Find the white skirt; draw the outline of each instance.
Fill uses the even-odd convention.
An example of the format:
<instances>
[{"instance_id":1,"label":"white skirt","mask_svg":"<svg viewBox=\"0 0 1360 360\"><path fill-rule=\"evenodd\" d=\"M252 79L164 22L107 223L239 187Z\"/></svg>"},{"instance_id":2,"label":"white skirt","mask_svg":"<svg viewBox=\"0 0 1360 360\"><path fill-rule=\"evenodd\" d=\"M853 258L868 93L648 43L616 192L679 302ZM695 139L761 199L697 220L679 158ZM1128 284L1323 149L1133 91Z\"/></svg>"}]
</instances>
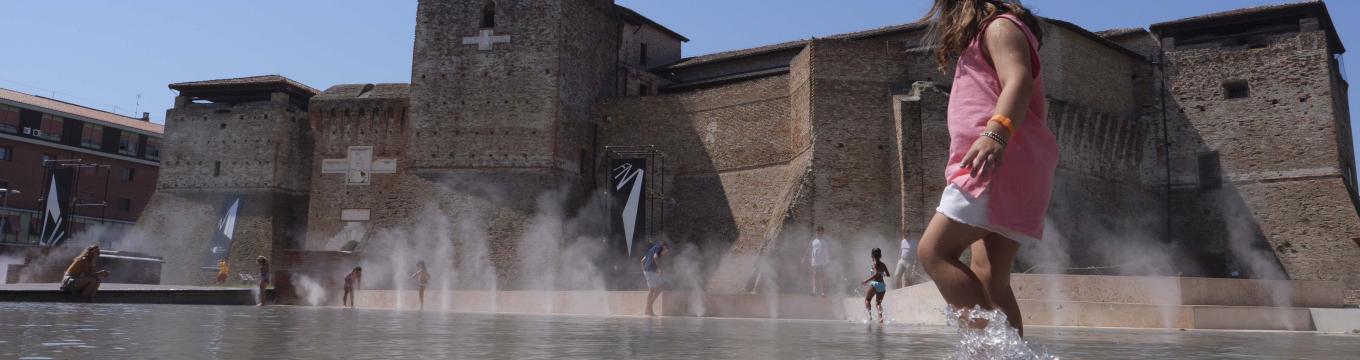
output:
<instances>
[{"instance_id":1,"label":"white skirt","mask_svg":"<svg viewBox=\"0 0 1360 360\"><path fill-rule=\"evenodd\" d=\"M992 226L988 220L988 197L985 193L979 197L973 197L960 189L955 184L949 183L943 192L937 212L956 222L993 232L1012 240L1020 242L1034 242L1039 240L1032 237L1013 230L998 226Z\"/></svg>"}]
</instances>

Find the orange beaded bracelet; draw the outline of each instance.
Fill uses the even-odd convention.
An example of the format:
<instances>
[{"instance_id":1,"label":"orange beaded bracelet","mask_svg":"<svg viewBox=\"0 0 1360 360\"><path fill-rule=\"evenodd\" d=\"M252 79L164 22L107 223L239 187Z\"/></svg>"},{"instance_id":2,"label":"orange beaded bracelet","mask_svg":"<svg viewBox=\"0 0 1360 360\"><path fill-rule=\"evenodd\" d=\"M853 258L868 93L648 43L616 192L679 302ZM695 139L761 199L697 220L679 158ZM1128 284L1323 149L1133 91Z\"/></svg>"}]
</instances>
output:
<instances>
[{"instance_id":1,"label":"orange beaded bracelet","mask_svg":"<svg viewBox=\"0 0 1360 360\"><path fill-rule=\"evenodd\" d=\"M1015 130L1012 124L1012 120L1008 117L1004 115L998 114L992 117L988 122L995 122L1001 125L1006 129L1008 133L1007 135L1013 137L1015 136Z\"/></svg>"}]
</instances>

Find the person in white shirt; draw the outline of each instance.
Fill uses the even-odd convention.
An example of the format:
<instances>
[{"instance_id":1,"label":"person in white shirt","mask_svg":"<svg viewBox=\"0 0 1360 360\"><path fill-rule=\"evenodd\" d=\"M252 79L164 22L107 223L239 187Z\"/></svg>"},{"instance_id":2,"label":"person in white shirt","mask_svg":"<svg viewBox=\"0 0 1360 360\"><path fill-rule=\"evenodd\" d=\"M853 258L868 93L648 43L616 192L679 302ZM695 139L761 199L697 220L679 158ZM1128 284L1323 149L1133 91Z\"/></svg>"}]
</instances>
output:
<instances>
[{"instance_id":1,"label":"person in white shirt","mask_svg":"<svg viewBox=\"0 0 1360 360\"><path fill-rule=\"evenodd\" d=\"M896 264L895 272L899 275L897 280L898 288L904 288L910 285L910 279L914 274L915 262L912 258L913 252L910 240L905 238L901 240L899 260Z\"/></svg>"},{"instance_id":2,"label":"person in white shirt","mask_svg":"<svg viewBox=\"0 0 1360 360\"><path fill-rule=\"evenodd\" d=\"M826 296L826 268L830 261L830 256L827 242L822 239L824 232L824 227L818 226L816 230L816 235L813 239L810 245L807 256L805 256L811 266L812 274L811 283L812 295Z\"/></svg>"}]
</instances>

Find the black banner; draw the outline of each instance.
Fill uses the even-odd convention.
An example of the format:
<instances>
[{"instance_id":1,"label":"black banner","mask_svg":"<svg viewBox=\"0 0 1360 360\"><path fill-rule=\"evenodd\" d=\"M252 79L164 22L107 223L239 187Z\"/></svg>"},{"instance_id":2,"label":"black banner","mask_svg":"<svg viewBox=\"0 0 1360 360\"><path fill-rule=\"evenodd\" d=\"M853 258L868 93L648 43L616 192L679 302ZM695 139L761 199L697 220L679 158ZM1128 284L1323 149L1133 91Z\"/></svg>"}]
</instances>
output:
<instances>
[{"instance_id":1,"label":"black banner","mask_svg":"<svg viewBox=\"0 0 1360 360\"><path fill-rule=\"evenodd\" d=\"M231 247L234 237L235 229L240 213L243 200L243 196L228 196L224 204L219 212L218 221L215 227L213 235L210 241L210 251L203 266L206 269L212 269L216 270L218 262L229 255Z\"/></svg>"},{"instance_id":2,"label":"black banner","mask_svg":"<svg viewBox=\"0 0 1360 360\"><path fill-rule=\"evenodd\" d=\"M48 170L47 189L46 195L43 200L44 206L44 211L42 215L42 224L38 239L41 246L56 246L69 236L72 186L76 170L69 168L54 168Z\"/></svg>"},{"instance_id":3,"label":"black banner","mask_svg":"<svg viewBox=\"0 0 1360 360\"><path fill-rule=\"evenodd\" d=\"M623 245L620 250L632 257L634 253L642 251L639 247L644 245L648 242L646 224L647 193L646 184L646 170L647 160L643 158L615 159L611 161L611 193L614 206L613 214L616 243Z\"/></svg>"}]
</instances>

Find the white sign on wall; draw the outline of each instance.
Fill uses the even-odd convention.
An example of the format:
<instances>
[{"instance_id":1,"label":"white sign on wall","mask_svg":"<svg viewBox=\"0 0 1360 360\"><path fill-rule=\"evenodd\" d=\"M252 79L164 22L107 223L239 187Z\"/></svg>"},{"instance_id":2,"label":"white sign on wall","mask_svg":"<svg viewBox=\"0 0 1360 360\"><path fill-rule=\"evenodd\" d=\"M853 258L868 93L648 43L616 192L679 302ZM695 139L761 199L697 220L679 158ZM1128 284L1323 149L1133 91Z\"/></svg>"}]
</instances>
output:
<instances>
[{"instance_id":1,"label":"white sign on wall","mask_svg":"<svg viewBox=\"0 0 1360 360\"><path fill-rule=\"evenodd\" d=\"M373 146L352 146L348 148L347 158L341 159L323 159L321 169L322 174L345 174L345 185L371 185L373 174L388 174L395 173L397 169L396 159L373 159Z\"/></svg>"}]
</instances>

